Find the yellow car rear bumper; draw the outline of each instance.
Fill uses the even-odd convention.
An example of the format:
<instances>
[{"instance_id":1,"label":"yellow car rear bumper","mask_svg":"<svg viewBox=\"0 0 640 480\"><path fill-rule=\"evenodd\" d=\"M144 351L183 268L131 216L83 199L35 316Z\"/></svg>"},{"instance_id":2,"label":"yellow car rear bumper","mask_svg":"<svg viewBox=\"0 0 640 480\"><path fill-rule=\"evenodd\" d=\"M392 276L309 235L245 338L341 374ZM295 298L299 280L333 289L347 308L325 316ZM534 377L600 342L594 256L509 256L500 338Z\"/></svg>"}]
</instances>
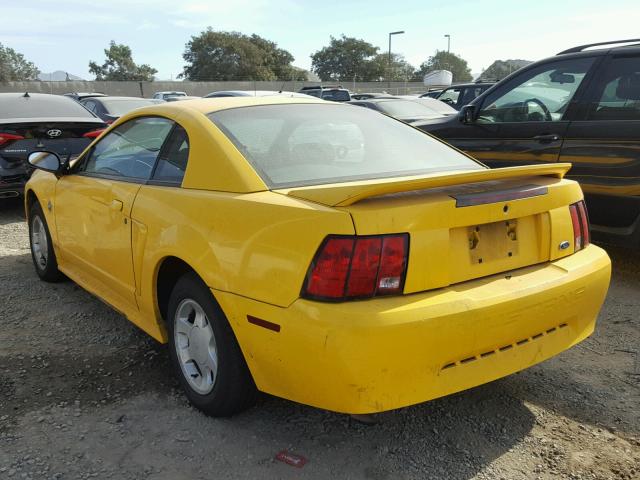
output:
<instances>
[{"instance_id":1,"label":"yellow car rear bumper","mask_svg":"<svg viewBox=\"0 0 640 480\"><path fill-rule=\"evenodd\" d=\"M556 261L471 281L432 291L403 296L333 304L299 299L286 309L223 292L213 290L236 334L258 388L267 393L317 407L345 413L372 413L408 406L476 386L519 371L558 354L586 338L593 332L596 318L606 295L610 278L610 260L603 250L593 245L580 252ZM276 331L248 322L248 315L279 325L280 331Z\"/></svg>"}]
</instances>

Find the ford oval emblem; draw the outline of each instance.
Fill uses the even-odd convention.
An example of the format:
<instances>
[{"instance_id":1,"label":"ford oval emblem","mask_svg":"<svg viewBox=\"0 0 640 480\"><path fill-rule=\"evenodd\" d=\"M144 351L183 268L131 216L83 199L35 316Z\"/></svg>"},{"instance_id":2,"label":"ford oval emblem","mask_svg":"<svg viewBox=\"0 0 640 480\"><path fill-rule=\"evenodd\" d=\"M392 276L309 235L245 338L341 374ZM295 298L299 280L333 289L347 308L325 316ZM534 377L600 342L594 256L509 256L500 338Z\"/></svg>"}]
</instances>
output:
<instances>
[{"instance_id":1,"label":"ford oval emblem","mask_svg":"<svg viewBox=\"0 0 640 480\"><path fill-rule=\"evenodd\" d=\"M562 241L559 245L559 248L562 250L569 248L570 244L570 242L565 240L566 241Z\"/></svg>"},{"instance_id":2,"label":"ford oval emblem","mask_svg":"<svg viewBox=\"0 0 640 480\"><path fill-rule=\"evenodd\" d=\"M62 132L60 129L51 129L46 132L46 134L51 138L56 138L60 136L61 136Z\"/></svg>"}]
</instances>

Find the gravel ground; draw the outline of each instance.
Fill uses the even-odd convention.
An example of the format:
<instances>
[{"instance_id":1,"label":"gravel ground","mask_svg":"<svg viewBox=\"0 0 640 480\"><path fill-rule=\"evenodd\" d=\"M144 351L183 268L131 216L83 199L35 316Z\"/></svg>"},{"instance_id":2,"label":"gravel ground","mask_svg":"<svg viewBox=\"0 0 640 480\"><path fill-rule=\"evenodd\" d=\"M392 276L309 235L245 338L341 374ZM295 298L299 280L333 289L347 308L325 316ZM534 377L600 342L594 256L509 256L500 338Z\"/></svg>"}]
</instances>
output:
<instances>
[{"instance_id":1,"label":"gravel ground","mask_svg":"<svg viewBox=\"0 0 640 480\"><path fill-rule=\"evenodd\" d=\"M0 282L3 304L0 311L0 479L219 479L236 478L499 479L638 479L640 473L640 253L610 249L614 265L613 282L595 334L581 345L529 370L471 390L409 408L377 415L377 425L367 426L340 415L265 396L256 407L232 419L208 419L187 404L169 370L167 351L115 312L71 282L52 285L39 282L32 267L23 215L19 201L0 202ZM276 453L284 449L309 459L301 469L273 460Z\"/></svg>"}]
</instances>

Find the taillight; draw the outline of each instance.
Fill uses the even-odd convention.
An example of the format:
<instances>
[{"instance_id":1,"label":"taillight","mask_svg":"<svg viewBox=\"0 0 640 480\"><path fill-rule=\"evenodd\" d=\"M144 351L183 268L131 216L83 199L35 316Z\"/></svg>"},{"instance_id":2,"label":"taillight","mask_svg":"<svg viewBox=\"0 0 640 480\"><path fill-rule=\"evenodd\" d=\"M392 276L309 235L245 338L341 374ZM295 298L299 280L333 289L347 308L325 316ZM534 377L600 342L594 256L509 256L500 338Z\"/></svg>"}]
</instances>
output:
<instances>
[{"instance_id":1,"label":"taillight","mask_svg":"<svg viewBox=\"0 0 640 480\"><path fill-rule=\"evenodd\" d=\"M95 138L102 134L103 133L105 129L98 129L96 130L90 131L83 134L83 137L88 138Z\"/></svg>"},{"instance_id":2,"label":"taillight","mask_svg":"<svg viewBox=\"0 0 640 480\"><path fill-rule=\"evenodd\" d=\"M406 272L408 253L408 234L395 234L393 235L361 236L330 236L325 239L309 268L302 292L303 297L315 299L336 301L402 293Z\"/></svg>"},{"instance_id":3,"label":"taillight","mask_svg":"<svg viewBox=\"0 0 640 480\"><path fill-rule=\"evenodd\" d=\"M569 206L574 235L574 251L578 251L589 245L590 241L589 224L587 210L584 201L579 201Z\"/></svg>"},{"instance_id":4,"label":"taillight","mask_svg":"<svg viewBox=\"0 0 640 480\"><path fill-rule=\"evenodd\" d=\"M0 133L0 146L2 146L16 140L23 140L24 138L23 136L19 135L4 133Z\"/></svg>"}]
</instances>

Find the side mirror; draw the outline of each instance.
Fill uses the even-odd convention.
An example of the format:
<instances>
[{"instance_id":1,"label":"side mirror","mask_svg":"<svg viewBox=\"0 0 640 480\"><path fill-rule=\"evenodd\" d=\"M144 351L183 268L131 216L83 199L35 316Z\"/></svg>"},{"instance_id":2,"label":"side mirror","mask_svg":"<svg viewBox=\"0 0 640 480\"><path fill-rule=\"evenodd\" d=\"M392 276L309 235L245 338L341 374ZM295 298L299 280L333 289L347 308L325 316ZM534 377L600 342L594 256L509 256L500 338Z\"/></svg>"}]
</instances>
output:
<instances>
[{"instance_id":1,"label":"side mirror","mask_svg":"<svg viewBox=\"0 0 640 480\"><path fill-rule=\"evenodd\" d=\"M55 153L47 151L36 151L29 154L28 159L28 163L32 166L38 169L57 174L61 172L62 167L62 163L58 155Z\"/></svg>"},{"instance_id":2,"label":"side mirror","mask_svg":"<svg viewBox=\"0 0 640 480\"><path fill-rule=\"evenodd\" d=\"M462 123L467 124L473 123L476 119L476 106L471 104L464 106L460 109L459 118Z\"/></svg>"}]
</instances>

